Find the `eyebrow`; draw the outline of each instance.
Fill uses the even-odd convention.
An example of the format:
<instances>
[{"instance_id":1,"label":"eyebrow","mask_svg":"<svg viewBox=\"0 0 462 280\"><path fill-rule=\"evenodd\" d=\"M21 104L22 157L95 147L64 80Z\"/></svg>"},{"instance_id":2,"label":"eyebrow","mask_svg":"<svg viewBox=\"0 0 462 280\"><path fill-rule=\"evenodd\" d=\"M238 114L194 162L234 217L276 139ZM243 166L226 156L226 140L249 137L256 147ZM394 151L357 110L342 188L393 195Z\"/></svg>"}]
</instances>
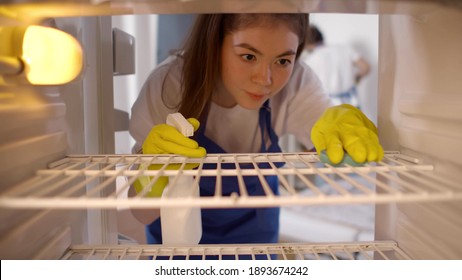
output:
<instances>
[{"instance_id":1,"label":"eyebrow","mask_svg":"<svg viewBox=\"0 0 462 280\"><path fill-rule=\"evenodd\" d=\"M257 49L250 45L246 43L242 43L234 45L234 47L238 47L247 49L252 51L256 53L261 55L262 53ZM289 55L296 55L296 52L292 50L287 50L276 57L281 57Z\"/></svg>"}]
</instances>

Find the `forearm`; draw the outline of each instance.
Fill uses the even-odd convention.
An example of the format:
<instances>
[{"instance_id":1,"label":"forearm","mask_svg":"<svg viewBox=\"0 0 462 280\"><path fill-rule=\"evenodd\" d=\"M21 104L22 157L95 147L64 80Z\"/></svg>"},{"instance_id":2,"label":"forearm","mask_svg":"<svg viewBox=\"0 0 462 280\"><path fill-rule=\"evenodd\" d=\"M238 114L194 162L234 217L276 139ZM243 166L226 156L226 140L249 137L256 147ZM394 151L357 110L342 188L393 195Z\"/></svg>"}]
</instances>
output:
<instances>
[{"instance_id":1,"label":"forearm","mask_svg":"<svg viewBox=\"0 0 462 280\"><path fill-rule=\"evenodd\" d=\"M370 66L364 59L360 59L355 63L356 65L357 70L356 81L358 83L364 77L369 74L370 70Z\"/></svg>"},{"instance_id":2,"label":"forearm","mask_svg":"<svg viewBox=\"0 0 462 280\"><path fill-rule=\"evenodd\" d=\"M132 208L130 209L133 215L137 220L146 225L151 223L155 220L160 217L160 209L158 208L151 208L147 209L137 208ZM136 196L136 191L135 191L133 186L131 186L128 192L128 197L132 197Z\"/></svg>"}]
</instances>

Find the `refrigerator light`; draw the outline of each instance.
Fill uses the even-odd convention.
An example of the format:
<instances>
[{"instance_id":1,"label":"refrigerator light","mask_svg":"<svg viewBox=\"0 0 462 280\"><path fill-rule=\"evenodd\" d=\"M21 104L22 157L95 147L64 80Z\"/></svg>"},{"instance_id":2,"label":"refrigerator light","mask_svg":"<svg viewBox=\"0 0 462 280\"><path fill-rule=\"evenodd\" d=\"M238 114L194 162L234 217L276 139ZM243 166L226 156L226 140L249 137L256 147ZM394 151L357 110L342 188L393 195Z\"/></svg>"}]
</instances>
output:
<instances>
[{"instance_id":1,"label":"refrigerator light","mask_svg":"<svg viewBox=\"0 0 462 280\"><path fill-rule=\"evenodd\" d=\"M11 35L10 39L3 42L11 42L11 47L3 46L4 50L11 49L7 55L1 54L3 65L0 69L0 74L3 75L4 81L19 80L28 84L37 85L59 85L68 83L75 79L82 71L83 63L83 51L78 41L72 36L60 30L48 27L38 26L29 26L25 27L17 27L7 34ZM6 62L10 61L15 62L14 58L18 58L20 63L10 64L9 67L5 66ZM10 55L10 59L5 58Z\"/></svg>"}]
</instances>

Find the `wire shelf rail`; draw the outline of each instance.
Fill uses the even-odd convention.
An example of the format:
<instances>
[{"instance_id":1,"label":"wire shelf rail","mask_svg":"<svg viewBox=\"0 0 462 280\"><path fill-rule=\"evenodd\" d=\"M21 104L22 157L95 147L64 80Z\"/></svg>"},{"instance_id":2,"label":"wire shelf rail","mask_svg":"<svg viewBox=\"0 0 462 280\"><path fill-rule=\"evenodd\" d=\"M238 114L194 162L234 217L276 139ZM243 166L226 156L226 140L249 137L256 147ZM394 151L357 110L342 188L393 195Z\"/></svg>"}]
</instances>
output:
<instances>
[{"instance_id":1,"label":"wire shelf rail","mask_svg":"<svg viewBox=\"0 0 462 280\"><path fill-rule=\"evenodd\" d=\"M320 162L318 156L314 153L231 154L210 154L203 158L196 159L173 155L80 155L68 156L49 165L48 169L38 170L35 176L25 182L7 189L0 194L0 208L11 208L32 209L36 208L57 209L79 209L129 207L134 208L185 207L217 208L266 207L301 205L328 205L337 204L415 202L454 200L462 199L462 188L459 184L435 173L432 165L420 165L417 160L396 152L386 152L382 162L354 166L346 164L338 166L334 166ZM197 188L201 178L215 178L216 186L213 195L194 197L190 196L180 197L147 197L146 194L160 176L169 176L170 186L164 191L164 195L174 188L177 176L189 176L193 178L192 188ZM142 176L149 176L152 182L134 197L127 196L128 188ZM246 177L261 180L263 195L250 195L245 185ZM274 193L266 182L266 176L278 176L281 194ZM236 191L229 191L230 186L223 184L223 178L231 176L237 178L238 186L234 186Z\"/></svg>"},{"instance_id":2,"label":"wire shelf rail","mask_svg":"<svg viewBox=\"0 0 462 280\"><path fill-rule=\"evenodd\" d=\"M68 260L76 259L99 260L127 260L152 259L156 260L160 259L164 260L183 259L189 260L224 259L248 259L253 260L257 259L300 260L356 260L361 259L365 260L380 259L384 260L405 259L410 259L410 257L398 247L396 243L391 241L375 241L369 242L329 243L305 244L301 243L259 244L209 245L179 246L151 245L114 245L110 246L100 245L77 245L73 246L63 255L61 259Z\"/></svg>"}]
</instances>

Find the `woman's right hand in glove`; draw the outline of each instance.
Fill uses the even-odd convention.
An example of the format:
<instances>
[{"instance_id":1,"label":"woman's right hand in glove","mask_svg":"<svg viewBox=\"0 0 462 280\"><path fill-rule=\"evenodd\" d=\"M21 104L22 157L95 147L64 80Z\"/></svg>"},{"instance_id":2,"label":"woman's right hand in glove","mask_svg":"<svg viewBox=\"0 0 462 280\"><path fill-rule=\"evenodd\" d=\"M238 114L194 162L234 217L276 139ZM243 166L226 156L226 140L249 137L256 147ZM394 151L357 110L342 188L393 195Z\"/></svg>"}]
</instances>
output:
<instances>
[{"instance_id":1,"label":"woman's right hand in glove","mask_svg":"<svg viewBox=\"0 0 462 280\"><path fill-rule=\"evenodd\" d=\"M161 124L153 127L142 145L143 154L177 154L189 157L198 158L206 156L206 150L202 147L200 147L196 141L181 134L175 127L165 124ZM195 131L199 128L200 124L198 120L194 118L189 118L188 121L193 126Z\"/></svg>"},{"instance_id":2,"label":"woman's right hand in glove","mask_svg":"<svg viewBox=\"0 0 462 280\"><path fill-rule=\"evenodd\" d=\"M202 147L194 140L187 137L180 133L175 127L165 124L161 124L153 127L143 143L143 154L176 154L188 157L198 158L206 156L206 150ZM148 197L160 197L164 189L168 183L168 177L164 176L160 176L152 185L145 195ZM140 176L134 183L134 187L137 193L141 192L150 185L153 177L147 176ZM193 118L189 118L188 121L193 126L195 131L199 128L200 124L198 120ZM166 167L166 170L178 170L182 164L171 164ZM146 169L151 170L158 170L164 165L160 164L152 164ZM186 164L184 168L187 169L192 169L198 166L198 164ZM144 169L147 167L140 164L140 169Z\"/></svg>"}]
</instances>

